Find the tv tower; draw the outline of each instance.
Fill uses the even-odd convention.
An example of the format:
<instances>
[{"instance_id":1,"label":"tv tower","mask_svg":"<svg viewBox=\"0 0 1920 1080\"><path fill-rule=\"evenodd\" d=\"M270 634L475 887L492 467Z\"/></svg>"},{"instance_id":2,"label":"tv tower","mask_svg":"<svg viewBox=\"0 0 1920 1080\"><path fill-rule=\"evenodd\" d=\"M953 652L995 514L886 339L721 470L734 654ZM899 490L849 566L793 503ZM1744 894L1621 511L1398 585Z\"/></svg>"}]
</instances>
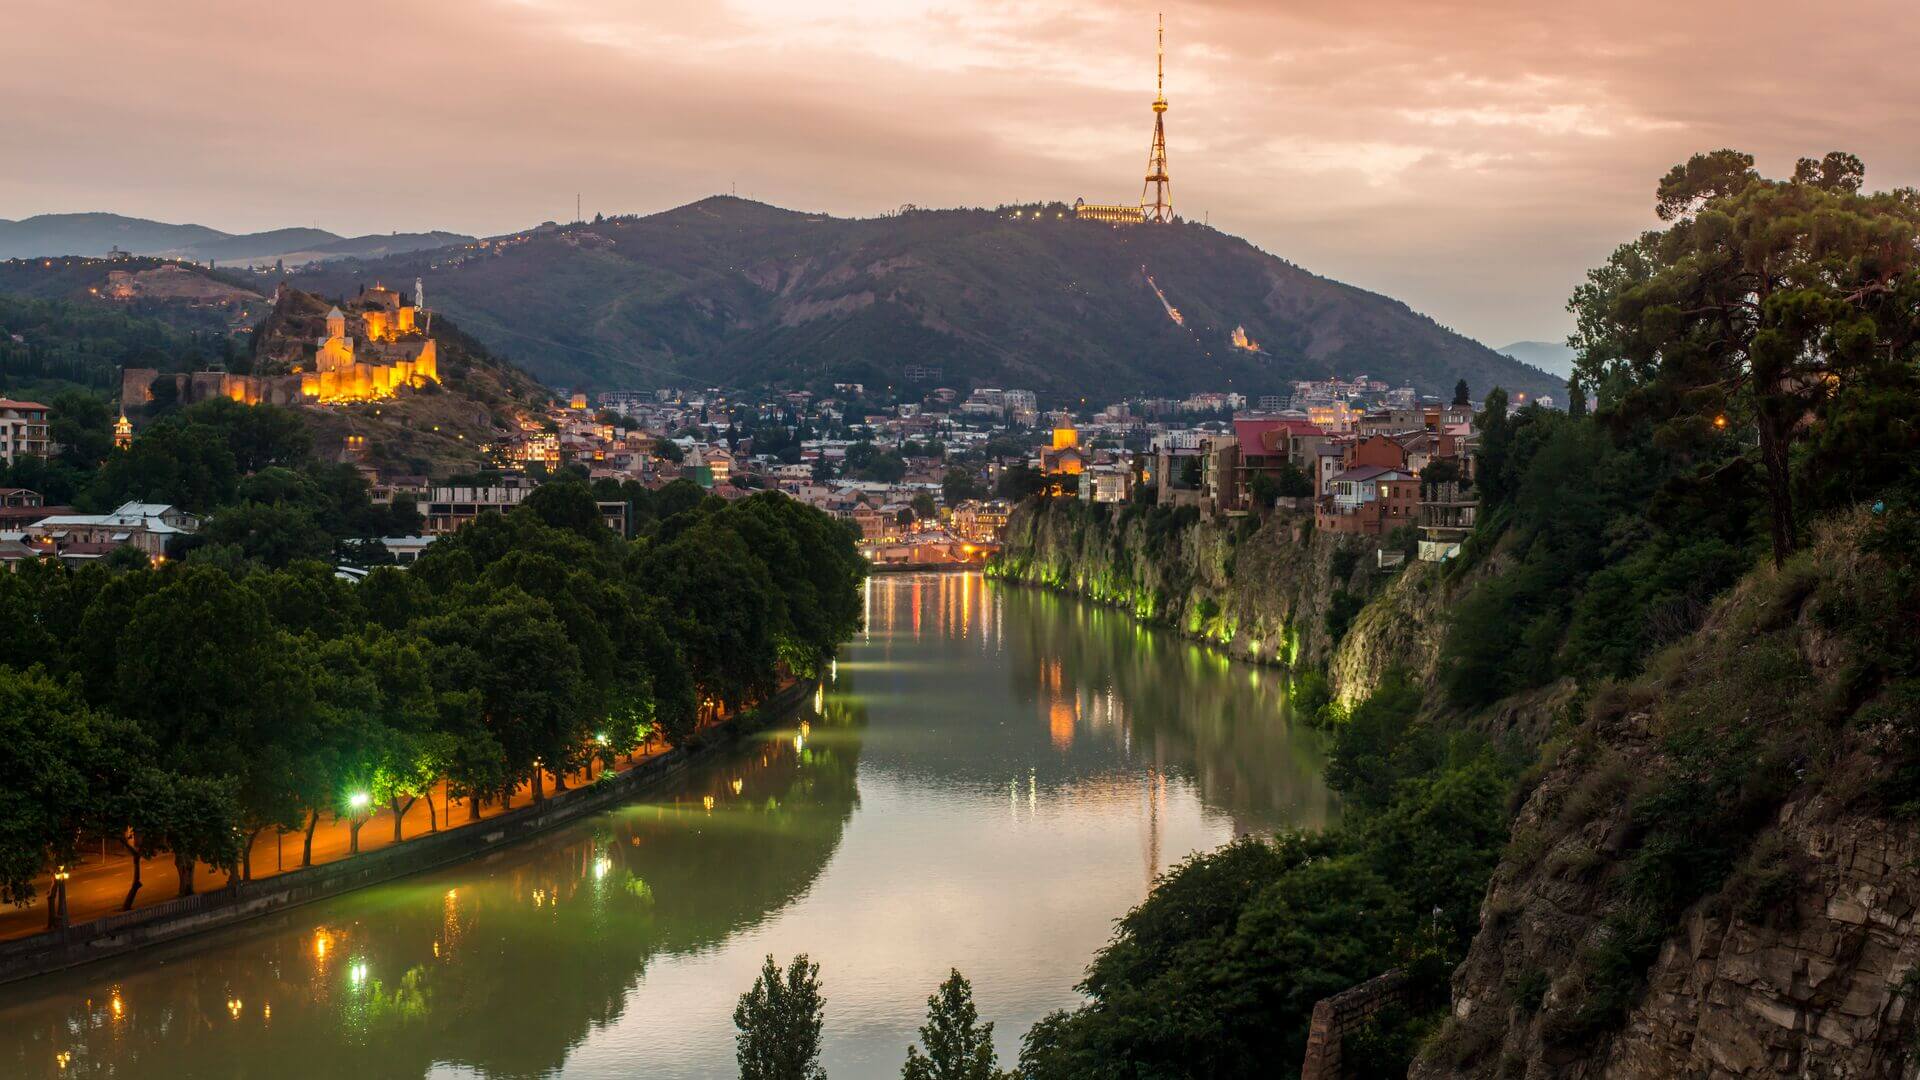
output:
<instances>
[{"instance_id":1,"label":"tv tower","mask_svg":"<svg viewBox=\"0 0 1920 1080\"><path fill-rule=\"evenodd\" d=\"M1158 20L1156 60L1157 95L1152 107L1155 114L1154 130L1141 202L1142 219L1149 223L1172 223L1173 216L1164 127L1164 118L1168 105L1164 92L1164 15Z\"/></svg>"}]
</instances>

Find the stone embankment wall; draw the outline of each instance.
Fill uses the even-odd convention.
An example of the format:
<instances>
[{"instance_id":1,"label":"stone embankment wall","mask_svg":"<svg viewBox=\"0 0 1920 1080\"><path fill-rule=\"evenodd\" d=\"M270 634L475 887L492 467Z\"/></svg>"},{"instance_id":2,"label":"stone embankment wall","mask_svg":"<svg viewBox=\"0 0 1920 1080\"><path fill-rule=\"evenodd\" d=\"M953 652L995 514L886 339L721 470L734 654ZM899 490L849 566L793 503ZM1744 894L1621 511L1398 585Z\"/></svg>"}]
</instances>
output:
<instances>
[{"instance_id":1,"label":"stone embankment wall","mask_svg":"<svg viewBox=\"0 0 1920 1080\"><path fill-rule=\"evenodd\" d=\"M404 876L466 860L627 801L729 745L743 735L791 714L813 693L814 683L804 680L784 690L755 711L701 737L691 746L648 758L625 772L603 774L600 780L492 818L312 868L290 871L260 881L243 882L0 945L0 984L111 957L231 925Z\"/></svg>"},{"instance_id":2,"label":"stone embankment wall","mask_svg":"<svg viewBox=\"0 0 1920 1080\"><path fill-rule=\"evenodd\" d=\"M1342 1076L1342 1039L1389 1006L1408 1004L1412 993L1405 972L1396 969L1316 1003L1312 1012L1306 1050L1300 1072L1300 1080L1339 1080Z\"/></svg>"}]
</instances>

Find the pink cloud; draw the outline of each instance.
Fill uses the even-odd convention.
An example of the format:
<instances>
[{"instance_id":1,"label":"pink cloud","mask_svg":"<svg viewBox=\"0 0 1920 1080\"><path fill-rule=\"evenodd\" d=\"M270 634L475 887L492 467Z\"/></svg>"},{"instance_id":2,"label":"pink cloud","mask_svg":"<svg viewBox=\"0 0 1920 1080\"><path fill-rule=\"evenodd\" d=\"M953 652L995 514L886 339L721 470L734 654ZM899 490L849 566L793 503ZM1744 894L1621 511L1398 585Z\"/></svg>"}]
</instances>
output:
<instances>
[{"instance_id":1,"label":"pink cloud","mask_svg":"<svg viewBox=\"0 0 1920 1080\"><path fill-rule=\"evenodd\" d=\"M410 0L304 9L213 0L118 4L92 19L55 0L15 0L0 47L1 217L96 208L238 230L313 223L345 233L437 227L489 233L568 213L578 190L591 211L651 212L729 187L784 205L848 214L880 213L901 204L980 205L1039 198L1131 199L1138 191L1150 122L1153 7L1144 5L890 0L643 5L607 0L530 0L452 5ZM1779 173L1797 156L1841 147L1862 155L1879 187L1920 179L1920 149L1903 135L1920 102L1908 60L1920 46L1920 22L1895 0L1841 0L1819 11L1781 1L1606 4L1216 0L1169 10L1168 127L1177 206L1319 272L1385 291L1491 343L1564 332L1563 300L1586 268L1650 220L1651 188L1661 171L1694 150L1738 145Z\"/></svg>"}]
</instances>

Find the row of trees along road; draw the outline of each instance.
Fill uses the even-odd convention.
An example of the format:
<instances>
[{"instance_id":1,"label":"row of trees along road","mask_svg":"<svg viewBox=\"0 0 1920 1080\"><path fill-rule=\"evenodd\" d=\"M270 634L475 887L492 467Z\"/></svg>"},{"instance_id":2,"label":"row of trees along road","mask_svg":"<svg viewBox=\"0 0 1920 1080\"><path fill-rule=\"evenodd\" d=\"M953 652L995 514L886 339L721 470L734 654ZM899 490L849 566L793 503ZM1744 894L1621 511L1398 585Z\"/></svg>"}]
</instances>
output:
<instances>
[{"instance_id":1,"label":"row of trees along road","mask_svg":"<svg viewBox=\"0 0 1920 1080\"><path fill-rule=\"evenodd\" d=\"M508 516L490 514L432 546L411 569L377 568L358 584L337 578L331 563L173 560L158 568L29 564L0 582L0 771L0 900L22 905L34 897L36 876L75 861L82 845L109 838L134 856L126 907L137 897L142 860L171 854L185 895L200 862L245 880L252 840L266 829L304 830L308 865L313 831L324 816L349 819L354 844L369 806L391 807L397 834L408 811L444 777L456 797L508 797L524 781L543 799L542 770L559 777L633 751L654 735L678 744L715 713L746 708L775 689L783 673L812 676L859 626L864 565L847 527L782 495L688 500L631 543L605 529L588 486L572 480L544 485Z\"/></svg>"}]
</instances>

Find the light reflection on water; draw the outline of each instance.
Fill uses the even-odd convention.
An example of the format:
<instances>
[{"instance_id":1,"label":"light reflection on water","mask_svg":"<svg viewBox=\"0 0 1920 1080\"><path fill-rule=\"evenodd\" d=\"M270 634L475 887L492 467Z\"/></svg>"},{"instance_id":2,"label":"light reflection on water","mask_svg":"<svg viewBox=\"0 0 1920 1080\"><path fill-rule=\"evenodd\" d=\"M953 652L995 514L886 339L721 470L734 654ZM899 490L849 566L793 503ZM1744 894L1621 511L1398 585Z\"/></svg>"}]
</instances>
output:
<instances>
[{"instance_id":1,"label":"light reflection on water","mask_svg":"<svg viewBox=\"0 0 1920 1080\"><path fill-rule=\"evenodd\" d=\"M1033 1019L1072 1002L1079 971L1160 869L1238 833L1323 824L1332 812L1316 737L1288 724L1282 675L1239 665L1103 609L966 575L878 577L870 586L868 627L847 650L818 706L682 778L671 790L481 861L385 886L118 962L0 990L0 1076L429 1076L701 1077L733 1075L731 1009L766 953L810 952L821 965L828 1003L826 1066L833 1077L896 1076L929 994L950 965L967 973L1007 1059Z\"/></svg>"}]
</instances>

